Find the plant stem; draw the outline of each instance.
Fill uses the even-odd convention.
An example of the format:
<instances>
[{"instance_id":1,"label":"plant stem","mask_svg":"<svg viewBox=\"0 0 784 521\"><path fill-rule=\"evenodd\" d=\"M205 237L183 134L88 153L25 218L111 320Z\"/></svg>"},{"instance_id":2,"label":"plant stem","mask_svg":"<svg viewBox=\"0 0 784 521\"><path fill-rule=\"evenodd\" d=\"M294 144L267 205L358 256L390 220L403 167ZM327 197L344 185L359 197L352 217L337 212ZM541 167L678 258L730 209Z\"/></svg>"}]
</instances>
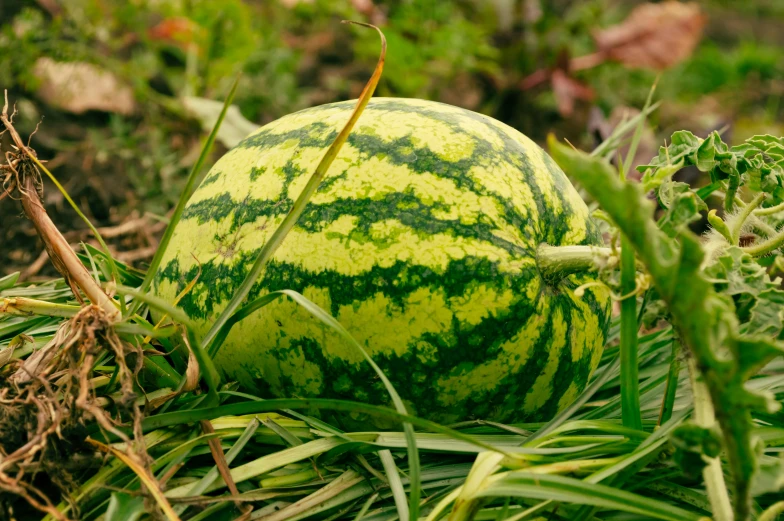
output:
<instances>
[{"instance_id":1,"label":"plant stem","mask_svg":"<svg viewBox=\"0 0 784 521\"><path fill-rule=\"evenodd\" d=\"M32 222L38 234L42 239L50 258L57 269L71 286L75 294L79 298L78 289L81 289L93 304L103 309L111 320L117 320L121 318L121 314L115 304L92 277L55 225L44 208L38 195L33 178L29 176L25 180L25 186L22 195L22 205L27 216Z\"/></svg>"},{"instance_id":2,"label":"plant stem","mask_svg":"<svg viewBox=\"0 0 784 521\"><path fill-rule=\"evenodd\" d=\"M753 214L749 222L750 222L755 231L762 234L768 238L776 235L776 229L763 221L763 220Z\"/></svg>"},{"instance_id":3,"label":"plant stem","mask_svg":"<svg viewBox=\"0 0 784 521\"><path fill-rule=\"evenodd\" d=\"M737 245L739 244L740 233L742 227L754 209L755 209L766 199L767 193L761 192L748 204L744 207L738 215L732 229L732 244Z\"/></svg>"},{"instance_id":4,"label":"plant stem","mask_svg":"<svg viewBox=\"0 0 784 521\"><path fill-rule=\"evenodd\" d=\"M33 315L70 318L79 312L81 306L54 303L35 299L20 297L13 297L0 300L0 314L6 314L20 316L29 316Z\"/></svg>"},{"instance_id":5,"label":"plant stem","mask_svg":"<svg viewBox=\"0 0 784 521\"><path fill-rule=\"evenodd\" d=\"M777 234L766 241L761 243L741 248L743 251L753 256L763 256L779 248L784 242L784 231Z\"/></svg>"},{"instance_id":6,"label":"plant stem","mask_svg":"<svg viewBox=\"0 0 784 521\"><path fill-rule=\"evenodd\" d=\"M554 246L543 244L538 247L536 254L536 260L541 276L548 280L557 281L573 273L588 271L597 267L602 259L607 260L612 254L612 250L608 248L582 245Z\"/></svg>"},{"instance_id":7,"label":"plant stem","mask_svg":"<svg viewBox=\"0 0 784 521\"><path fill-rule=\"evenodd\" d=\"M706 463L703 474L706 489L712 508L714 521L734 521L733 509L728 495L720 460L719 458L709 458ZM697 425L706 428L711 428L716 424L715 414L709 391L701 376L695 359L691 356L688 361L688 366L694 402L694 418Z\"/></svg>"},{"instance_id":8,"label":"plant stem","mask_svg":"<svg viewBox=\"0 0 784 521\"><path fill-rule=\"evenodd\" d=\"M756 209L753 213L759 216L772 215L784 211L784 202L779 204L771 207L763 208Z\"/></svg>"},{"instance_id":9,"label":"plant stem","mask_svg":"<svg viewBox=\"0 0 784 521\"><path fill-rule=\"evenodd\" d=\"M625 427L642 430L642 424L640 412L639 382L638 371L638 343L637 300L635 291L636 285L636 278L635 255L633 248L626 237L621 237L621 293L628 296L621 301L620 353L621 371L621 379L620 383L622 414L622 422Z\"/></svg>"},{"instance_id":10,"label":"plant stem","mask_svg":"<svg viewBox=\"0 0 784 521\"><path fill-rule=\"evenodd\" d=\"M764 339L749 341L738 334L737 316L728 306L716 306L717 294L712 283L700 275L705 253L697 236L685 230L676 241L659 229L651 218L654 209L652 203L646 199L639 185L619 181L613 168L607 163L559 143L552 136L548 139L551 153L556 162L580 182L609 215L634 246L639 258L644 264L661 298L667 305L682 342L694 355L715 407L715 417L721 427L728 465L732 470L736 521L745 521L751 518L751 483L757 458L752 441L752 409L762 406L759 395L745 389L744 382L765 363L780 355L780 349ZM726 347L731 350L732 359L717 354L716 350ZM754 352L754 358L739 355L743 351Z\"/></svg>"},{"instance_id":11,"label":"plant stem","mask_svg":"<svg viewBox=\"0 0 784 521\"><path fill-rule=\"evenodd\" d=\"M666 383L665 394L662 401L659 418L657 423L659 426L667 422L672 416L673 410L681 367L681 363L678 357L680 344L675 333L673 333L672 347L671 352L669 369Z\"/></svg>"},{"instance_id":12,"label":"plant stem","mask_svg":"<svg viewBox=\"0 0 784 521\"><path fill-rule=\"evenodd\" d=\"M757 521L776 521L776 520L780 514L784 513L784 501L779 501L771 506L760 515Z\"/></svg>"}]
</instances>

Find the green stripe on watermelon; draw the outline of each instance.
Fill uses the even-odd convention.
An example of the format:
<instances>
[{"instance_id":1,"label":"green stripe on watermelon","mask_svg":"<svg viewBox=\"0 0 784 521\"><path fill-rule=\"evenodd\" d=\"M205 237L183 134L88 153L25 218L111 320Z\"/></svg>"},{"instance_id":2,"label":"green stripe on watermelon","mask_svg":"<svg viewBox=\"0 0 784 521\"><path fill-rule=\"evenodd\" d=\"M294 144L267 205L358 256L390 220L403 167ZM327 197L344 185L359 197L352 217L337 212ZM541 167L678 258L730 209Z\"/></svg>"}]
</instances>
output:
<instances>
[{"instance_id":1,"label":"green stripe on watermelon","mask_svg":"<svg viewBox=\"0 0 784 521\"><path fill-rule=\"evenodd\" d=\"M319 189L253 289L250 298L281 289L294 289L332 313L370 353L417 415L445 422L482 417L499 421L541 420L551 417L581 391L599 361L609 315L609 293L594 286L579 300L571 291L594 277L589 273L574 273L553 283L542 280L535 259L538 245L600 245L600 240L584 203L561 171L540 148L517 131L485 116L435 102L379 98L371 100ZM201 262L202 277L179 305L206 330L248 272L254 257L286 214L355 102L344 102L309 109L281 118L248 137L219 161L189 201L154 284L159 295L171 299L195 276ZM278 396L324 396L385 403L389 397L369 366L293 302L279 299L234 327L215 362L225 375L254 390Z\"/></svg>"}]
</instances>

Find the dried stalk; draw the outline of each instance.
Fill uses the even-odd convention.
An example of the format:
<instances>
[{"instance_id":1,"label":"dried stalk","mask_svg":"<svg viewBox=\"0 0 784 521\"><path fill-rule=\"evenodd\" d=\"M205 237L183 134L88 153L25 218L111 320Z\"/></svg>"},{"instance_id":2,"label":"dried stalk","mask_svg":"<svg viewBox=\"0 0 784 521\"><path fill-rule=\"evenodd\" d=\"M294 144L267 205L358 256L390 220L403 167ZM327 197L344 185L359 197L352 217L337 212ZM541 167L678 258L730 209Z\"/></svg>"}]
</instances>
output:
<instances>
[{"instance_id":1,"label":"dried stalk","mask_svg":"<svg viewBox=\"0 0 784 521\"><path fill-rule=\"evenodd\" d=\"M25 214L31 220L43 242L50 259L57 270L65 279L79 301L83 302L79 289L83 292L92 303L100 307L111 321L118 321L122 316L114 302L91 276L48 215L42 203L40 194L42 185L39 171L32 159L37 157L35 151L23 142L13 125L13 114L8 114L7 92L0 120L9 134L16 150L6 154L7 163L3 170L7 172L3 190L10 194L14 186L20 197Z\"/></svg>"}]
</instances>

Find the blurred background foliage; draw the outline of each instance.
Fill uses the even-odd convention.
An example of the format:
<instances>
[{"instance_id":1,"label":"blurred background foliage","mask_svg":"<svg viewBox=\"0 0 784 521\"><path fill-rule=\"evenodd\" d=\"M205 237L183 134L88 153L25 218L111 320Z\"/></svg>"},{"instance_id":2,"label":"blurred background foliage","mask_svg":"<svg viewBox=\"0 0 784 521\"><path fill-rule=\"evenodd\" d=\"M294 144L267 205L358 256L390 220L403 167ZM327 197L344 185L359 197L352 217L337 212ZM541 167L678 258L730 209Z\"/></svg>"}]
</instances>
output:
<instances>
[{"instance_id":1,"label":"blurred background foliage","mask_svg":"<svg viewBox=\"0 0 784 521\"><path fill-rule=\"evenodd\" d=\"M154 251L156 236L176 199L216 108L209 100L221 100L238 72L243 74L235 102L238 110L213 154L213 161L249 129L305 107L357 97L377 58L378 42L374 32L338 23L344 18L379 24L389 42L387 64L377 95L434 99L485 113L513 126L540 143L551 131L579 146L592 147L636 107L641 107L658 76L657 96L663 103L651 120L638 157L645 163L673 130L684 128L700 135L722 128L726 141L737 142L757 133L782 134L784 79L784 3L779 0L713 0L687 5L695 9L683 17L670 9L633 14L644 2L625 0L89 0L0 0L0 88L6 88L19 111L16 122L24 135L41 123L31 143L87 214L105 228L123 260L143 264ZM27 277L47 275L48 264L32 229L7 199L0 204L0 274L22 269ZM89 238L54 188L46 187L47 208L73 243Z\"/></svg>"}]
</instances>

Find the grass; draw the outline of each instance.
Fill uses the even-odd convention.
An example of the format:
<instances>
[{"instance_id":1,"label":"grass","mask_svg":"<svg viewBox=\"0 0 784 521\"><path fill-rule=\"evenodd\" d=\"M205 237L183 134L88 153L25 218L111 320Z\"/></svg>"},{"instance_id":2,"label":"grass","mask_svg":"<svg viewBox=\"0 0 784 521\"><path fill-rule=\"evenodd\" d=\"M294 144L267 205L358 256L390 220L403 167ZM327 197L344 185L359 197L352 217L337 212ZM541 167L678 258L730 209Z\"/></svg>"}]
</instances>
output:
<instances>
[{"instance_id":1,"label":"grass","mask_svg":"<svg viewBox=\"0 0 784 521\"><path fill-rule=\"evenodd\" d=\"M671 420L659 423L671 367L673 335L669 328L641 334L638 339L640 360L639 375L641 429L624 427L620 394L619 341L620 325L617 319L611 326L606 350L592 386L581 398L585 403L548 423L503 425L480 421L463 423L436 433L423 421L414 434L420 455L421 517L433 519L459 510L456 499L468 504L472 519L534 519L542 515L575 520L581 505L590 505L596 519L697 519L710 511L702 485L683 474L667 455L671 450L668 435L688 417L693 406L685 370L679 372ZM312 416L314 400L265 400L225 387L219 391L219 405L212 409L192 409L197 394L184 395L175 409L163 414L152 412L145 422L144 440L151 457L150 470L160 482L168 475L164 495L182 520L208 511L210 519L233 519L239 515L233 500L247 501L255 507L251 519L299 519L312 518L384 520L399 519L395 488L386 469L392 462L399 471L401 492L411 493L404 432L343 432L327 421L331 408L369 412L363 405L325 400L318 404L323 420ZM99 469L78 476L82 485L71 494L85 519L93 519L124 495L132 498L141 488L138 474L112 458ZM10 359L24 357L51 338L64 317L3 315L0 319L0 360L11 349ZM60 280L38 285L13 285L0 291L0 298L21 295L64 307L74 304L65 284ZM212 439L220 440L240 497L231 497L212 459L208 443ZM768 442L765 452L770 460L784 449L784 429L764 425L761 417L756 433ZM777 362L767 371L771 374L753 379L750 385L784 395L784 364ZM94 380L112 375L110 358L94 369ZM35 338L35 343L15 350L11 346L22 334ZM215 434L204 434L197 421L207 418ZM111 385L97 388L98 395L112 397ZM116 451L128 450L124 443L114 443ZM128 269L118 262L120 273ZM71 511L64 502L61 511ZM10 277L0 282L7 287ZM392 458L385 463L384 452Z\"/></svg>"}]
</instances>

